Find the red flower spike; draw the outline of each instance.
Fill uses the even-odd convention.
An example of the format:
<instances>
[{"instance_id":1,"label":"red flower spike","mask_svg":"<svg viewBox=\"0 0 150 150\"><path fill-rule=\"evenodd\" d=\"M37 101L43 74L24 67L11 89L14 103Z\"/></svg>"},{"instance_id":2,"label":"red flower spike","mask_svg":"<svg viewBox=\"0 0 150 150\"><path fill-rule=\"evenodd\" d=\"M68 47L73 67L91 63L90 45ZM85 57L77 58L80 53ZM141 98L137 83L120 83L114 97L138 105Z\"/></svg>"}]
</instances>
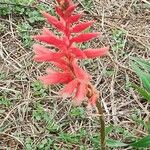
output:
<instances>
[{"instance_id":1,"label":"red flower spike","mask_svg":"<svg viewBox=\"0 0 150 150\"><path fill-rule=\"evenodd\" d=\"M58 21L56 18L47 13L42 11L43 12L41 12L43 16L47 19L48 23L49 23L56 27L58 30L63 31L64 31L65 28L63 22Z\"/></svg>"},{"instance_id":2,"label":"red flower spike","mask_svg":"<svg viewBox=\"0 0 150 150\"><path fill-rule=\"evenodd\" d=\"M75 79L73 80L66 85L65 87L61 92L61 94L66 96L69 97L67 96L72 96L73 93L76 89L79 82L77 79Z\"/></svg>"},{"instance_id":3,"label":"red flower spike","mask_svg":"<svg viewBox=\"0 0 150 150\"><path fill-rule=\"evenodd\" d=\"M52 74L39 77L39 81L40 79L44 84L48 85L62 83L67 83L71 81L72 79L72 75L71 77L69 73L54 72L53 74L52 72Z\"/></svg>"},{"instance_id":4,"label":"red flower spike","mask_svg":"<svg viewBox=\"0 0 150 150\"><path fill-rule=\"evenodd\" d=\"M89 21L91 22L81 23L79 24L74 27L73 26L72 33L78 33L83 31L89 27L95 22L93 21Z\"/></svg>"},{"instance_id":5,"label":"red flower spike","mask_svg":"<svg viewBox=\"0 0 150 150\"><path fill-rule=\"evenodd\" d=\"M77 89L77 91L75 97L74 103L77 105L80 105L84 99L85 95L86 97L87 89L87 85L83 83L80 83Z\"/></svg>"},{"instance_id":6,"label":"red flower spike","mask_svg":"<svg viewBox=\"0 0 150 150\"><path fill-rule=\"evenodd\" d=\"M56 67L57 67L59 71L52 69L48 68L46 71L47 75L38 78L45 84L55 84L62 83L67 85L64 88L61 93L63 95L74 96L74 104L80 105L85 97L87 97L89 101L89 105L95 106L97 100L97 96L95 91L92 87L90 83L91 78L89 74L84 71L78 64L78 59L94 58L106 55L108 52L108 47L92 49L90 48L83 50L72 44L75 43L82 43L90 40L98 36L101 33L81 33L83 31L92 25L94 21L79 23L76 25L72 25L77 22L78 22L82 15L83 14L73 14L76 7L71 0L56 0L58 4L55 9L58 15L59 19L45 12L42 12L43 16L45 17L47 21L63 33L59 38L52 32L47 28L43 28L42 35L37 35L32 38L44 42L53 46L59 49L57 52L52 51L49 49L39 45L34 45L33 47L35 54L34 59L39 62L43 62L44 61L52 63ZM80 33L81 34L73 35L76 33Z\"/></svg>"},{"instance_id":7,"label":"red flower spike","mask_svg":"<svg viewBox=\"0 0 150 150\"><path fill-rule=\"evenodd\" d=\"M107 55L109 48L107 47L103 47L105 48L93 49L87 49L83 51L84 53L87 57L88 58L93 58L100 57L106 55Z\"/></svg>"},{"instance_id":8,"label":"red flower spike","mask_svg":"<svg viewBox=\"0 0 150 150\"><path fill-rule=\"evenodd\" d=\"M76 42L76 43L80 43L88 41L100 35L99 31L98 33L89 33L81 34L78 36L71 39L71 43Z\"/></svg>"}]
</instances>

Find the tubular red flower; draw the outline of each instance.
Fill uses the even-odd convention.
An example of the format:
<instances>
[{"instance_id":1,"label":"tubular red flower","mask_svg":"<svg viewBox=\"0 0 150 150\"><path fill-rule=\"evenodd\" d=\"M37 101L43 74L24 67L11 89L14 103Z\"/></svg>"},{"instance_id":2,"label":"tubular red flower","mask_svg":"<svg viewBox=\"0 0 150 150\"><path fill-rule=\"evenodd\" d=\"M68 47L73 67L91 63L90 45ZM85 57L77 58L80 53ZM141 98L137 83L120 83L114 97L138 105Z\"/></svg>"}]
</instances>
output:
<instances>
[{"instance_id":1,"label":"tubular red flower","mask_svg":"<svg viewBox=\"0 0 150 150\"><path fill-rule=\"evenodd\" d=\"M71 4L72 6L72 1L70 0L56 0L59 5L59 6L62 10L66 10Z\"/></svg>"},{"instance_id":2,"label":"tubular red flower","mask_svg":"<svg viewBox=\"0 0 150 150\"><path fill-rule=\"evenodd\" d=\"M61 91L61 94L67 96L71 96L76 89L79 82L77 79L75 79L73 80L67 84L65 88Z\"/></svg>"},{"instance_id":3,"label":"tubular red flower","mask_svg":"<svg viewBox=\"0 0 150 150\"><path fill-rule=\"evenodd\" d=\"M74 98L75 99L74 103L77 105L80 105L84 99L86 95L87 91L87 85L84 83L80 83L78 86L78 88L76 94Z\"/></svg>"},{"instance_id":4,"label":"tubular red flower","mask_svg":"<svg viewBox=\"0 0 150 150\"><path fill-rule=\"evenodd\" d=\"M70 48L70 52L74 54L76 58L83 59L87 58L85 54L81 49L74 47L72 48Z\"/></svg>"},{"instance_id":5,"label":"tubular red flower","mask_svg":"<svg viewBox=\"0 0 150 150\"><path fill-rule=\"evenodd\" d=\"M75 72L76 77L84 82L88 82L91 78L90 75L86 73L83 69L78 66L76 61L75 59L72 63L74 74Z\"/></svg>"},{"instance_id":6,"label":"tubular red flower","mask_svg":"<svg viewBox=\"0 0 150 150\"><path fill-rule=\"evenodd\" d=\"M33 36L33 38L42 42L43 42L53 45L58 48L60 48L64 46L64 45L63 41L59 39L55 36L43 35L35 35L37 36Z\"/></svg>"},{"instance_id":7,"label":"tubular red flower","mask_svg":"<svg viewBox=\"0 0 150 150\"><path fill-rule=\"evenodd\" d=\"M91 26L94 22L95 21L91 21L89 22L81 23L73 27L72 31L71 29L72 33L77 33L81 32Z\"/></svg>"},{"instance_id":8,"label":"tubular red flower","mask_svg":"<svg viewBox=\"0 0 150 150\"><path fill-rule=\"evenodd\" d=\"M43 61L55 61L55 59L60 59L65 55L61 52L53 52L50 50L40 45L36 44L34 44L33 47L35 53L34 60L42 62Z\"/></svg>"},{"instance_id":9,"label":"tubular red flower","mask_svg":"<svg viewBox=\"0 0 150 150\"><path fill-rule=\"evenodd\" d=\"M49 30L49 29L44 27L42 31L42 34L45 35L51 36L55 36L56 35Z\"/></svg>"},{"instance_id":10,"label":"tubular red flower","mask_svg":"<svg viewBox=\"0 0 150 150\"><path fill-rule=\"evenodd\" d=\"M89 103L92 107L93 106L96 104L97 99L97 95L93 94L91 98L89 99Z\"/></svg>"},{"instance_id":11,"label":"tubular red flower","mask_svg":"<svg viewBox=\"0 0 150 150\"><path fill-rule=\"evenodd\" d=\"M71 24L72 24L76 22L78 22L82 15L80 14L75 14L77 15L73 15L69 17L67 22Z\"/></svg>"},{"instance_id":12,"label":"tubular red flower","mask_svg":"<svg viewBox=\"0 0 150 150\"><path fill-rule=\"evenodd\" d=\"M83 51L84 53L87 57L88 58L92 58L99 57L103 56L107 54L109 49L108 47L103 47L105 48L93 49L87 49Z\"/></svg>"},{"instance_id":13,"label":"tubular red flower","mask_svg":"<svg viewBox=\"0 0 150 150\"><path fill-rule=\"evenodd\" d=\"M57 13L61 18L64 18L64 13L60 7L58 6L57 5L55 9Z\"/></svg>"},{"instance_id":14,"label":"tubular red flower","mask_svg":"<svg viewBox=\"0 0 150 150\"><path fill-rule=\"evenodd\" d=\"M69 72L55 72L51 73L51 74L39 77L39 81L40 79L44 84L48 85L62 83L69 83L73 79Z\"/></svg>"},{"instance_id":15,"label":"tubular red flower","mask_svg":"<svg viewBox=\"0 0 150 150\"><path fill-rule=\"evenodd\" d=\"M63 23L64 22L59 21L54 17L47 13L42 11L43 12L41 12L43 16L47 19L48 23L49 23L56 27L58 30L63 31L64 31L65 27Z\"/></svg>"},{"instance_id":16,"label":"tubular red flower","mask_svg":"<svg viewBox=\"0 0 150 150\"><path fill-rule=\"evenodd\" d=\"M65 13L67 16L65 17L68 17L72 14L76 7L76 5L70 5L65 12Z\"/></svg>"},{"instance_id":17,"label":"tubular red flower","mask_svg":"<svg viewBox=\"0 0 150 150\"><path fill-rule=\"evenodd\" d=\"M74 36L71 40L71 43L76 42L76 43L80 43L88 41L98 36L99 35L101 34L98 32L96 33L90 33L80 34L79 36L75 37Z\"/></svg>"}]
</instances>

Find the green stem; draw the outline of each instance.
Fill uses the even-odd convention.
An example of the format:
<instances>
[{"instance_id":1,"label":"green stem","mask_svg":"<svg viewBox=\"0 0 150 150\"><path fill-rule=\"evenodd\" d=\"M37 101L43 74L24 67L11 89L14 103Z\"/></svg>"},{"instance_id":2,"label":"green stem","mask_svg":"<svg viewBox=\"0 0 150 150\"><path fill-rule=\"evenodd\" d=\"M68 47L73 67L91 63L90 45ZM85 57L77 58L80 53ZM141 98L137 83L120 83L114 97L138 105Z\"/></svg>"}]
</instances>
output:
<instances>
[{"instance_id":1,"label":"green stem","mask_svg":"<svg viewBox=\"0 0 150 150\"><path fill-rule=\"evenodd\" d=\"M99 122L101 126L100 130L100 134L101 142L100 140L101 146L101 150L106 150L106 146L105 135L105 121L103 113L103 109L101 104L102 103L98 101L100 100L97 100L96 104L97 110L98 108L99 118Z\"/></svg>"}]
</instances>

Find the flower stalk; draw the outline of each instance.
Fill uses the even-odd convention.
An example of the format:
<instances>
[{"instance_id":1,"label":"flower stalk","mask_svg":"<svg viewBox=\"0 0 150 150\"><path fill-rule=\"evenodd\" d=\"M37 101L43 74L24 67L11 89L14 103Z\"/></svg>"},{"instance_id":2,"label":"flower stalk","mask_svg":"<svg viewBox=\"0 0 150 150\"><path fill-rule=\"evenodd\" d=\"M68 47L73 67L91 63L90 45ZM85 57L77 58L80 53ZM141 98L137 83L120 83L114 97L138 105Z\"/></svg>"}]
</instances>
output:
<instances>
[{"instance_id":1,"label":"flower stalk","mask_svg":"<svg viewBox=\"0 0 150 150\"><path fill-rule=\"evenodd\" d=\"M89 94L91 90L92 91L96 97L96 106L98 111L99 117L100 131L99 129L100 135L100 150L106 150L106 146L105 131L105 121L102 105L100 100L99 102L100 95L98 91L94 87L90 82L89 85ZM91 95L92 94L87 95L90 97Z\"/></svg>"},{"instance_id":2,"label":"flower stalk","mask_svg":"<svg viewBox=\"0 0 150 150\"><path fill-rule=\"evenodd\" d=\"M72 98L74 104L79 105L83 102L84 98L88 100L88 104L92 106L97 106L99 114L100 114L99 118L101 126L101 150L105 150L105 126L102 108L101 104L98 100L99 96L97 91L91 83L90 81L92 78L87 72L80 67L78 60L87 59L91 59L102 56L107 55L109 49L108 47L100 48L92 49L94 48L82 49L78 48L76 44L86 42L100 35L100 32L90 33L83 33L83 31L91 26L95 21L83 22L79 22L80 18L81 18L82 14L75 14L74 12L77 6L73 4L72 0L56 0L58 5L55 7L58 18L52 16L46 12L41 12L44 17L48 23L52 25L61 32L61 36L56 35L47 28L43 28L41 35L37 35L33 36L34 39L44 43L54 48L51 49L47 46L43 46L38 44L34 44L33 48L35 53L34 60L38 62L47 62L53 64L56 68L49 68L46 70L47 74L38 78L44 83L48 85L57 84L65 84L66 86L60 92L61 95L66 97L67 96Z\"/></svg>"},{"instance_id":3,"label":"flower stalk","mask_svg":"<svg viewBox=\"0 0 150 150\"><path fill-rule=\"evenodd\" d=\"M96 102L96 106L98 110L99 116L99 124L101 125L100 130L100 136L101 142L100 140L101 146L101 150L106 150L106 146L105 133L105 121L103 113L103 109L101 103L101 101L100 103L98 99Z\"/></svg>"}]
</instances>

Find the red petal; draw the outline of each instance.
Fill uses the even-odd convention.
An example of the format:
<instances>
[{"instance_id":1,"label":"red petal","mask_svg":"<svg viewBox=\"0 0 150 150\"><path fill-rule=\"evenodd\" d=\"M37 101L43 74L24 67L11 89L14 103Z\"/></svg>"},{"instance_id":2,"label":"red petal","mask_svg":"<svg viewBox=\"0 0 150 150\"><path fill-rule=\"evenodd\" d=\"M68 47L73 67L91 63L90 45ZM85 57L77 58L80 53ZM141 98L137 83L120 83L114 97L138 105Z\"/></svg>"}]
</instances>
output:
<instances>
[{"instance_id":1,"label":"red petal","mask_svg":"<svg viewBox=\"0 0 150 150\"><path fill-rule=\"evenodd\" d=\"M80 20L78 19L80 19L82 15L81 14L77 14L77 15L70 16L68 20L69 23L72 24L78 21Z\"/></svg>"},{"instance_id":2,"label":"red petal","mask_svg":"<svg viewBox=\"0 0 150 150\"><path fill-rule=\"evenodd\" d=\"M55 72L56 73L52 73L52 74L39 77L39 81L40 79L44 84L48 85L51 84L66 83L70 82L72 79L72 78L69 73L65 73Z\"/></svg>"},{"instance_id":3,"label":"red petal","mask_svg":"<svg viewBox=\"0 0 150 150\"><path fill-rule=\"evenodd\" d=\"M78 48L70 48L71 52L72 53L77 57L81 59L87 58L86 57L86 56L82 50Z\"/></svg>"},{"instance_id":4,"label":"red petal","mask_svg":"<svg viewBox=\"0 0 150 150\"><path fill-rule=\"evenodd\" d=\"M36 55L34 56L34 60L39 61L37 62L50 61L55 61L56 59L60 59L63 55L63 53L55 52L53 52L46 48L40 45L36 44L33 46L34 51Z\"/></svg>"},{"instance_id":5,"label":"red petal","mask_svg":"<svg viewBox=\"0 0 150 150\"><path fill-rule=\"evenodd\" d=\"M56 0L60 6L61 7L63 8L61 9L66 9L71 5L73 4L72 0Z\"/></svg>"},{"instance_id":6,"label":"red petal","mask_svg":"<svg viewBox=\"0 0 150 150\"><path fill-rule=\"evenodd\" d=\"M76 5L72 5L70 6L69 6L65 12L65 15L70 16L76 8Z\"/></svg>"},{"instance_id":7,"label":"red petal","mask_svg":"<svg viewBox=\"0 0 150 150\"><path fill-rule=\"evenodd\" d=\"M46 43L56 46L58 48L62 48L60 47L64 46L64 44L61 40L54 36L42 35L37 35L32 37L35 39Z\"/></svg>"},{"instance_id":8,"label":"red petal","mask_svg":"<svg viewBox=\"0 0 150 150\"><path fill-rule=\"evenodd\" d=\"M75 42L78 43L85 42L90 40L98 36L99 35L100 35L99 31L98 33L91 33L81 34L78 36L71 39L71 43Z\"/></svg>"},{"instance_id":9,"label":"red petal","mask_svg":"<svg viewBox=\"0 0 150 150\"><path fill-rule=\"evenodd\" d=\"M86 97L87 89L87 85L83 83L80 83L77 89L77 91L75 97L75 101L74 102L76 105L80 105L84 99L85 95Z\"/></svg>"},{"instance_id":10,"label":"red petal","mask_svg":"<svg viewBox=\"0 0 150 150\"><path fill-rule=\"evenodd\" d=\"M77 87L77 86L79 82L77 79L75 79L73 80L66 85L65 87L61 92L61 94L69 96L71 96Z\"/></svg>"},{"instance_id":11,"label":"red petal","mask_svg":"<svg viewBox=\"0 0 150 150\"><path fill-rule=\"evenodd\" d=\"M46 71L47 75L48 74L56 73L56 71L50 68L47 68Z\"/></svg>"},{"instance_id":12,"label":"red petal","mask_svg":"<svg viewBox=\"0 0 150 150\"><path fill-rule=\"evenodd\" d=\"M93 49L87 49L83 51L85 55L89 58L93 58L103 56L107 54L109 49L108 47L103 47L105 48Z\"/></svg>"},{"instance_id":13,"label":"red petal","mask_svg":"<svg viewBox=\"0 0 150 150\"><path fill-rule=\"evenodd\" d=\"M68 38L65 36L64 37L63 35L62 40L65 44L63 45L69 46L69 42L70 42ZM65 49L64 50L65 52Z\"/></svg>"},{"instance_id":14,"label":"red petal","mask_svg":"<svg viewBox=\"0 0 150 150\"><path fill-rule=\"evenodd\" d=\"M55 8L57 13L60 17L64 18L64 14L63 11L59 8L61 7L56 6L56 8Z\"/></svg>"},{"instance_id":15,"label":"red petal","mask_svg":"<svg viewBox=\"0 0 150 150\"><path fill-rule=\"evenodd\" d=\"M45 54L49 53L50 50L38 44L34 44L33 47L34 52L37 54Z\"/></svg>"},{"instance_id":16,"label":"red petal","mask_svg":"<svg viewBox=\"0 0 150 150\"><path fill-rule=\"evenodd\" d=\"M49 29L44 27L42 31L43 36L44 35L55 36L54 33L52 33Z\"/></svg>"},{"instance_id":17,"label":"red petal","mask_svg":"<svg viewBox=\"0 0 150 150\"><path fill-rule=\"evenodd\" d=\"M77 78L86 82L90 79L90 76L81 68L77 65L76 60L74 60L72 64L73 66L74 72Z\"/></svg>"},{"instance_id":18,"label":"red petal","mask_svg":"<svg viewBox=\"0 0 150 150\"><path fill-rule=\"evenodd\" d=\"M57 67L65 71L69 69L68 66L68 64L63 60L54 60L56 61L51 63L53 64Z\"/></svg>"},{"instance_id":19,"label":"red petal","mask_svg":"<svg viewBox=\"0 0 150 150\"><path fill-rule=\"evenodd\" d=\"M77 25L74 27L73 27L72 31L73 33L77 33L81 32L92 25L94 22L95 21L91 21L91 22L82 23Z\"/></svg>"},{"instance_id":20,"label":"red petal","mask_svg":"<svg viewBox=\"0 0 150 150\"><path fill-rule=\"evenodd\" d=\"M52 16L49 14L45 12L41 11L42 15L46 18L49 23L53 25L58 29L61 31L64 31L65 28L63 22L59 21L53 16Z\"/></svg>"},{"instance_id":21,"label":"red petal","mask_svg":"<svg viewBox=\"0 0 150 150\"><path fill-rule=\"evenodd\" d=\"M98 95L93 95L89 100L89 104L93 106L97 105L96 104L97 99L98 101L97 96Z\"/></svg>"},{"instance_id":22,"label":"red petal","mask_svg":"<svg viewBox=\"0 0 150 150\"><path fill-rule=\"evenodd\" d=\"M35 55L33 59L38 62L49 62L57 60L55 59L60 59L61 55L62 54L56 54L58 53L54 54L56 53L51 53L47 54Z\"/></svg>"}]
</instances>

